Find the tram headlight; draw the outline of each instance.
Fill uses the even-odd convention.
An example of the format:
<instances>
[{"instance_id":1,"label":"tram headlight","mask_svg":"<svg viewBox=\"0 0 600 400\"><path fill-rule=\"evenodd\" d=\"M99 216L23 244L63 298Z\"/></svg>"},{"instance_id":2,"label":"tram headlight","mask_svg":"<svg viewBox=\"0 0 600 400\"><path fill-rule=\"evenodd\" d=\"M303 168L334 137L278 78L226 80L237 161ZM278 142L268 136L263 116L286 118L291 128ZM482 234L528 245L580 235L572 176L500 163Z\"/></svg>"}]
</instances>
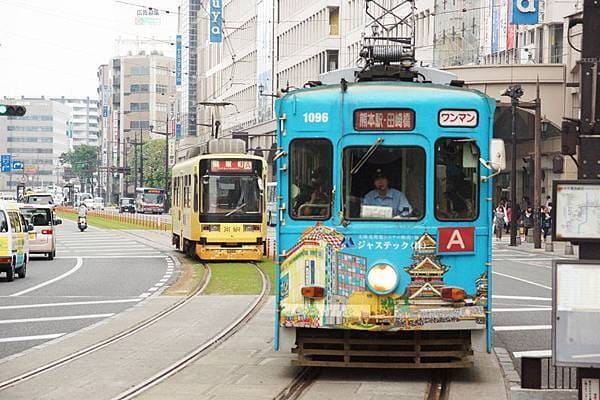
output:
<instances>
[{"instance_id":1,"label":"tram headlight","mask_svg":"<svg viewBox=\"0 0 600 400\"><path fill-rule=\"evenodd\" d=\"M391 265L384 263L378 263L370 269L367 275L367 282L370 289L378 294L387 294L392 292L398 285L398 275L395 269Z\"/></svg>"}]
</instances>

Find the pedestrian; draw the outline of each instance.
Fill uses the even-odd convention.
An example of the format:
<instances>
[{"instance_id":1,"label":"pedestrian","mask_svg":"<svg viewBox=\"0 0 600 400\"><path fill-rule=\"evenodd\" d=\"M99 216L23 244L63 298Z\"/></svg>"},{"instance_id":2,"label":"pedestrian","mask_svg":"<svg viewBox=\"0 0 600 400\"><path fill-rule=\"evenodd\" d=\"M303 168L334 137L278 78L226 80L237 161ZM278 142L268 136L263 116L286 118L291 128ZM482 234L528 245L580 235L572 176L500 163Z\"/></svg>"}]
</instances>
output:
<instances>
[{"instance_id":1,"label":"pedestrian","mask_svg":"<svg viewBox=\"0 0 600 400\"><path fill-rule=\"evenodd\" d=\"M543 238L544 242L546 242L547 236L550 234L552 225L552 217L548 208L544 206L542 209L541 216L541 223L543 234Z\"/></svg>"},{"instance_id":2,"label":"pedestrian","mask_svg":"<svg viewBox=\"0 0 600 400\"><path fill-rule=\"evenodd\" d=\"M504 211L505 213L505 225L506 233L509 234L510 230L510 226L512 215L512 205L509 201L506 206Z\"/></svg>"},{"instance_id":3,"label":"pedestrian","mask_svg":"<svg viewBox=\"0 0 600 400\"><path fill-rule=\"evenodd\" d=\"M525 237L527 237L529 229L533 228L533 209L529 206L524 213L522 218L522 222L524 230Z\"/></svg>"},{"instance_id":4,"label":"pedestrian","mask_svg":"<svg viewBox=\"0 0 600 400\"><path fill-rule=\"evenodd\" d=\"M497 241L500 241L502 238L502 233L504 228L506 215L504 209L501 205L498 205L498 206L495 213L493 223Z\"/></svg>"}]
</instances>

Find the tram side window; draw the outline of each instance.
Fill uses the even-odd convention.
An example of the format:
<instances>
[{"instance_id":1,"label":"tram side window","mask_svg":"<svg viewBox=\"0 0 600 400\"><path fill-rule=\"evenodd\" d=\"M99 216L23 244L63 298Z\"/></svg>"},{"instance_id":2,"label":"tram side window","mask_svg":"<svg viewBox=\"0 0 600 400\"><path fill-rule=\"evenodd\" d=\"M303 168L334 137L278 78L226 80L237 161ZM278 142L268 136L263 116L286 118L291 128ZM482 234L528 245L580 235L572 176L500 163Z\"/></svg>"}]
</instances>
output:
<instances>
[{"instance_id":1,"label":"tram side window","mask_svg":"<svg viewBox=\"0 0 600 400\"><path fill-rule=\"evenodd\" d=\"M479 163L480 151L475 142L456 138L442 138L435 143L435 210L436 218L440 220L459 221L468 221L476 219L478 215L479 169Z\"/></svg>"},{"instance_id":2,"label":"tram side window","mask_svg":"<svg viewBox=\"0 0 600 400\"><path fill-rule=\"evenodd\" d=\"M425 202L425 153L422 148L411 146L374 146L355 146L344 149L343 158L343 205L345 218L349 219L382 220L418 220L424 216Z\"/></svg>"},{"instance_id":3,"label":"tram side window","mask_svg":"<svg viewBox=\"0 0 600 400\"><path fill-rule=\"evenodd\" d=\"M193 200L193 204L194 212L198 212L199 202L199 190L198 186L199 184L198 180L198 176L196 173L194 176L194 191L193 196L194 196Z\"/></svg>"},{"instance_id":4,"label":"tram side window","mask_svg":"<svg viewBox=\"0 0 600 400\"><path fill-rule=\"evenodd\" d=\"M324 220L330 218L332 205L332 156L333 148L331 142L326 139L295 139L290 145L290 181L289 186L290 214L293 219L303 219Z\"/></svg>"}]
</instances>

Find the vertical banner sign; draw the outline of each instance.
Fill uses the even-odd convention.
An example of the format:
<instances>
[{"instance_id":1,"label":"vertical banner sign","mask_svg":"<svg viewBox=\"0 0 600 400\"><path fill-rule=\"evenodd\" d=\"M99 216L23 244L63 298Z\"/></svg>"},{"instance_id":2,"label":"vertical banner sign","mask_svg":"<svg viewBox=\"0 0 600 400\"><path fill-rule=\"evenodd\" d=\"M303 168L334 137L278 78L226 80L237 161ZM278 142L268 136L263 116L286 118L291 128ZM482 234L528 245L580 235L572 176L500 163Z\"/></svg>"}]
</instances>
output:
<instances>
[{"instance_id":1,"label":"vertical banner sign","mask_svg":"<svg viewBox=\"0 0 600 400\"><path fill-rule=\"evenodd\" d=\"M175 128L176 135L176 139L179 140L181 139L181 124L178 120L176 123L176 130Z\"/></svg>"},{"instance_id":2,"label":"vertical banner sign","mask_svg":"<svg viewBox=\"0 0 600 400\"><path fill-rule=\"evenodd\" d=\"M487 2L487 6L484 6L481 14L480 25L481 34L480 37L480 41L481 55L485 56L489 55L491 50L491 20L492 2L491 0Z\"/></svg>"},{"instance_id":3,"label":"vertical banner sign","mask_svg":"<svg viewBox=\"0 0 600 400\"><path fill-rule=\"evenodd\" d=\"M210 43L222 43L222 0L210 0Z\"/></svg>"},{"instance_id":4,"label":"vertical banner sign","mask_svg":"<svg viewBox=\"0 0 600 400\"><path fill-rule=\"evenodd\" d=\"M515 46L515 34L516 28L514 24L508 23L507 26L507 50L512 50ZM507 3L508 21L512 21L512 7L515 1L516 0L509 0Z\"/></svg>"},{"instance_id":5,"label":"vertical banner sign","mask_svg":"<svg viewBox=\"0 0 600 400\"><path fill-rule=\"evenodd\" d=\"M499 31L500 9L500 0L492 0L492 21L491 34L492 32L491 39L491 54L495 54L498 52L499 36Z\"/></svg>"},{"instance_id":6,"label":"vertical banner sign","mask_svg":"<svg viewBox=\"0 0 600 400\"><path fill-rule=\"evenodd\" d=\"M506 51L507 47L507 38L508 34L507 30L508 22L508 0L499 0L498 5L499 3L499 13L498 36L498 52Z\"/></svg>"},{"instance_id":7,"label":"vertical banner sign","mask_svg":"<svg viewBox=\"0 0 600 400\"><path fill-rule=\"evenodd\" d=\"M181 61L182 52L181 54L182 48L182 36L180 35L176 35L176 74L175 72L176 78L176 86L178 90L181 86L181 69L182 59Z\"/></svg>"},{"instance_id":8,"label":"vertical banner sign","mask_svg":"<svg viewBox=\"0 0 600 400\"><path fill-rule=\"evenodd\" d=\"M512 11L512 16L511 23L515 25L530 25L537 24L539 19L539 0L513 0Z\"/></svg>"}]
</instances>

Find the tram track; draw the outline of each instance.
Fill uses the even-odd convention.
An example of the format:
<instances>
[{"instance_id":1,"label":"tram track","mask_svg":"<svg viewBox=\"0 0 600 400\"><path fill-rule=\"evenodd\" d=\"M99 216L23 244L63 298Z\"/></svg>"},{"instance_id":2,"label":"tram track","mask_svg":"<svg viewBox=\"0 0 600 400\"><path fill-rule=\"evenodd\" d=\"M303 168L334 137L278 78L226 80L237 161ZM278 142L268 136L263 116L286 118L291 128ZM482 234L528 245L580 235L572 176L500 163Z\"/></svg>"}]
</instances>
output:
<instances>
[{"instance_id":1,"label":"tram track","mask_svg":"<svg viewBox=\"0 0 600 400\"><path fill-rule=\"evenodd\" d=\"M274 397L274 400L297 400L310 388L317 379L320 371L317 367L304 367L286 387Z\"/></svg>"},{"instance_id":2,"label":"tram track","mask_svg":"<svg viewBox=\"0 0 600 400\"><path fill-rule=\"evenodd\" d=\"M449 372L445 370L434 370L432 374L428 387L425 400L447 400L449 397L450 382L449 377Z\"/></svg>"},{"instance_id":3,"label":"tram track","mask_svg":"<svg viewBox=\"0 0 600 400\"><path fill-rule=\"evenodd\" d=\"M112 336L61 358L45 364L39 367L11 378L0 383L0 391L41 375L45 373L68 364L76 360L91 354L101 349L131 336L147 328L171 314L187 304L204 291L210 281L211 275L210 267L204 263L205 272L203 280L192 293L156 314L138 323L131 327ZM166 255L173 260L176 266L180 263L176 256Z\"/></svg>"},{"instance_id":4,"label":"tram track","mask_svg":"<svg viewBox=\"0 0 600 400\"><path fill-rule=\"evenodd\" d=\"M132 399L143 393L182 370L199 358L206 355L213 349L240 330L251 318L255 316L265 303L268 297L270 290L270 282L268 276L256 263L252 263L260 274L262 279L262 288L261 292L250 306L238 318L225 328L210 339L199 346L175 362L151 377L122 393L112 398L112 400L127 400Z\"/></svg>"}]
</instances>

